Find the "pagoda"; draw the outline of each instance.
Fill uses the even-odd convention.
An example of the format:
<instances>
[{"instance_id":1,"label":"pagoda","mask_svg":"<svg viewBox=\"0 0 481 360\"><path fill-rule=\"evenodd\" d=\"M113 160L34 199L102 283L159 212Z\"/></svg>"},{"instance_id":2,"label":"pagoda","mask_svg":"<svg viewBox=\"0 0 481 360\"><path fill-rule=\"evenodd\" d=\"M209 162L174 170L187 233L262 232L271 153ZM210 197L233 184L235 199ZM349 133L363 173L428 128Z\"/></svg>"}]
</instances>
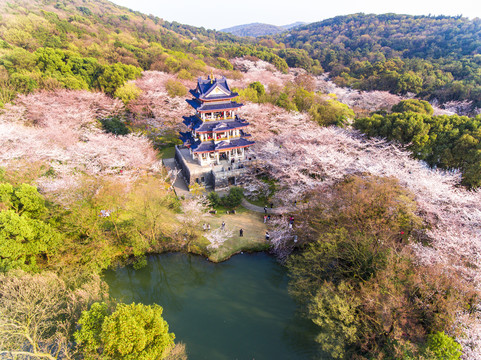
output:
<instances>
[{"instance_id":1,"label":"pagoda","mask_svg":"<svg viewBox=\"0 0 481 360\"><path fill-rule=\"evenodd\" d=\"M254 144L250 139L251 135L244 132L250 123L238 117L237 112L243 105L233 100L239 95L229 89L225 76L219 79L211 75L205 79L199 78L195 89L189 91L194 97L186 101L195 109L195 114L184 120L190 131L182 134L183 148L178 149L179 154L176 153L176 159L180 164L189 186L194 182L218 188L220 183L227 185L237 182L236 175L232 172L227 184L219 179L226 178L228 172L243 169L249 159L247 153L248 148ZM192 176L193 172L204 176ZM198 167L193 166L196 163ZM237 171L239 174L243 171Z\"/></svg>"}]
</instances>

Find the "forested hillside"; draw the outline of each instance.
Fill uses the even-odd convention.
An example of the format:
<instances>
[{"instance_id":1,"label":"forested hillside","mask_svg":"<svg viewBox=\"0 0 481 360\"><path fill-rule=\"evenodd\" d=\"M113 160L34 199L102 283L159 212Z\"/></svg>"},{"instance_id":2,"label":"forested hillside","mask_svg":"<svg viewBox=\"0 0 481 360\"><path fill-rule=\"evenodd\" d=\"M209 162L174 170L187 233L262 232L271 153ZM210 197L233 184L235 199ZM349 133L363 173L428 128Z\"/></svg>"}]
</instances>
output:
<instances>
[{"instance_id":1,"label":"forested hillside","mask_svg":"<svg viewBox=\"0 0 481 360\"><path fill-rule=\"evenodd\" d=\"M232 34L238 36L250 36L254 37L266 35L274 35L286 31L286 29L280 26L273 25L269 24L259 23L253 23L249 24L240 25L220 30L223 32Z\"/></svg>"},{"instance_id":2,"label":"forested hillside","mask_svg":"<svg viewBox=\"0 0 481 360\"><path fill-rule=\"evenodd\" d=\"M229 33L233 35L240 36L248 36L255 37L267 35L273 35L281 33L293 28L295 28L305 24L306 23L300 22L296 22L291 24L279 26L274 25L270 24L260 23L255 23L239 25L233 27L227 28L220 30L222 32Z\"/></svg>"},{"instance_id":3,"label":"forested hillside","mask_svg":"<svg viewBox=\"0 0 481 360\"><path fill-rule=\"evenodd\" d=\"M183 117L191 113L186 100L197 76L224 75L245 106L238 113L249 122L255 145L250 149L261 165L241 184L248 200L274 204L283 217L274 216L267 223L257 219L271 234L268 242L260 235L261 249L269 249L287 264L291 275L290 288L306 315L315 324L319 346L334 357L365 359L440 359L479 358L481 343L480 295L481 237L481 192L471 190L481 185L481 116L444 115L448 111L414 97L453 102L470 113L481 105L480 21L450 17L416 17L401 15L349 15L306 26L275 37L248 39L167 21L128 10L103 0L43 1L0 1L0 301L0 354L25 359L32 357L67 358L139 359L152 349L151 358L186 359L184 346L175 342L158 306L117 304L108 294L100 275L103 270L118 265L144 266L149 254L175 250L212 256L227 239L210 240L201 224L209 214L199 185L185 199L172 189L179 172L166 170L160 158L171 157L180 131L186 131ZM154 341L147 350L127 346L145 335ZM113 330L120 323L126 324L120 336ZM27 329L19 334L16 323Z\"/></svg>"},{"instance_id":4,"label":"forested hillside","mask_svg":"<svg viewBox=\"0 0 481 360\"><path fill-rule=\"evenodd\" d=\"M37 89L51 90L58 88L81 89L99 89L112 95L125 81L138 77L141 71L150 69L177 72L184 70L184 78L190 78L205 71L206 63L218 67L232 68L227 60L214 55L212 51L214 41L228 40L230 35L176 23L168 23L157 17L149 16L120 7L106 1L67 1L63 2L49 1L40 2L17 1L0 3L2 17L0 21L0 81L2 90L0 94L0 103L3 104L12 100L16 93L29 93Z\"/></svg>"},{"instance_id":5,"label":"forested hillside","mask_svg":"<svg viewBox=\"0 0 481 360\"><path fill-rule=\"evenodd\" d=\"M304 26L278 36L276 39L287 46L304 50L287 60L290 66L307 66L309 57L320 62L323 69L330 72L331 77L340 85L366 90L385 90L395 93L405 93L410 92L429 99L437 98L440 102L469 100L477 107L481 106L481 23L479 19L470 20L466 18L441 16L433 17L389 14L377 15L354 14L346 16L341 16Z\"/></svg>"}]
</instances>

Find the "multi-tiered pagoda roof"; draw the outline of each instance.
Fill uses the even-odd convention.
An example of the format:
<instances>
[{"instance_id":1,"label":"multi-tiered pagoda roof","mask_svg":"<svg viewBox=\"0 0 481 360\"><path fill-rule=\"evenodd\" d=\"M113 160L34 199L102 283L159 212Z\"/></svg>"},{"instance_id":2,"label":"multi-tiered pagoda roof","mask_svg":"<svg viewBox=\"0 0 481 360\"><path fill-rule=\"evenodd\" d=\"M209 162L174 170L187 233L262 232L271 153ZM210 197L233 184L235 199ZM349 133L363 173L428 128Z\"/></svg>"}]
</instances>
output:
<instances>
[{"instance_id":1,"label":"multi-tiered pagoda roof","mask_svg":"<svg viewBox=\"0 0 481 360\"><path fill-rule=\"evenodd\" d=\"M228 85L225 77L218 79L210 76L206 79L199 78L196 88L190 91L194 98L187 101L196 111L195 115L187 119L187 124L190 129L190 133L183 135L184 144L190 148L194 156L199 155L199 160L207 159L205 155L200 154L211 153L218 153L215 161L219 161L219 153L224 155L228 153L229 161L232 157L236 157L244 156L244 149L241 152L233 150L247 148L255 143L247 139L250 135L245 133L245 129L250 123L238 117L236 111L244 105L232 100L238 96L237 92L232 92ZM211 160L214 158L210 157L208 159Z\"/></svg>"}]
</instances>

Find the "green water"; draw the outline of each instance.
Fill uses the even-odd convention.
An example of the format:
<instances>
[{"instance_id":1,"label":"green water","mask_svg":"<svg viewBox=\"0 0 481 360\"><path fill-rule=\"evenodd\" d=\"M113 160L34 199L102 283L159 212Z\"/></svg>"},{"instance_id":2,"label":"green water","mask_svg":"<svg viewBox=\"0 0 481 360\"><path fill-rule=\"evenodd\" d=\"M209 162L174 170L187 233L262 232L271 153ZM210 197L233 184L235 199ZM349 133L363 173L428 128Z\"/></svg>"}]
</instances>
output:
<instances>
[{"instance_id":1,"label":"green water","mask_svg":"<svg viewBox=\"0 0 481 360\"><path fill-rule=\"evenodd\" d=\"M287 276L285 268L279 265L274 259L263 253L238 255L223 263L214 264L201 257L182 254L167 254L148 257L148 266L139 270L130 267L107 271L104 277L110 287L110 294L117 299L126 303L137 302L148 304L157 303L164 308L164 317L169 324L170 330L176 334L176 341L183 341L186 345L190 360L206 359L210 360L225 359L308 359L317 358L313 327L309 322L296 315L296 305L287 293Z\"/></svg>"}]
</instances>

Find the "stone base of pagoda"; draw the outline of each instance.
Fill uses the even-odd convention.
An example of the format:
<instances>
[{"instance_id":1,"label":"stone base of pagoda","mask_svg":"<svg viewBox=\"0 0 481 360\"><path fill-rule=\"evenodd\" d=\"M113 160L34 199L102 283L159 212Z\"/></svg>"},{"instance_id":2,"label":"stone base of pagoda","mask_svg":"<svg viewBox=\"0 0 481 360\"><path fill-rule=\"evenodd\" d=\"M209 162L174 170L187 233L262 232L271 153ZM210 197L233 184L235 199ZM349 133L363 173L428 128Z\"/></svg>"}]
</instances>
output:
<instances>
[{"instance_id":1,"label":"stone base of pagoda","mask_svg":"<svg viewBox=\"0 0 481 360\"><path fill-rule=\"evenodd\" d=\"M257 165L256 159L246 160L242 160L238 159L233 162L226 160L219 160L219 162L213 163L203 166L193 159L188 148L180 146L176 146L175 151L175 159L182 172L183 177L188 187L196 183L203 185L208 189L217 190L231 186L238 185L251 166Z\"/></svg>"}]
</instances>

